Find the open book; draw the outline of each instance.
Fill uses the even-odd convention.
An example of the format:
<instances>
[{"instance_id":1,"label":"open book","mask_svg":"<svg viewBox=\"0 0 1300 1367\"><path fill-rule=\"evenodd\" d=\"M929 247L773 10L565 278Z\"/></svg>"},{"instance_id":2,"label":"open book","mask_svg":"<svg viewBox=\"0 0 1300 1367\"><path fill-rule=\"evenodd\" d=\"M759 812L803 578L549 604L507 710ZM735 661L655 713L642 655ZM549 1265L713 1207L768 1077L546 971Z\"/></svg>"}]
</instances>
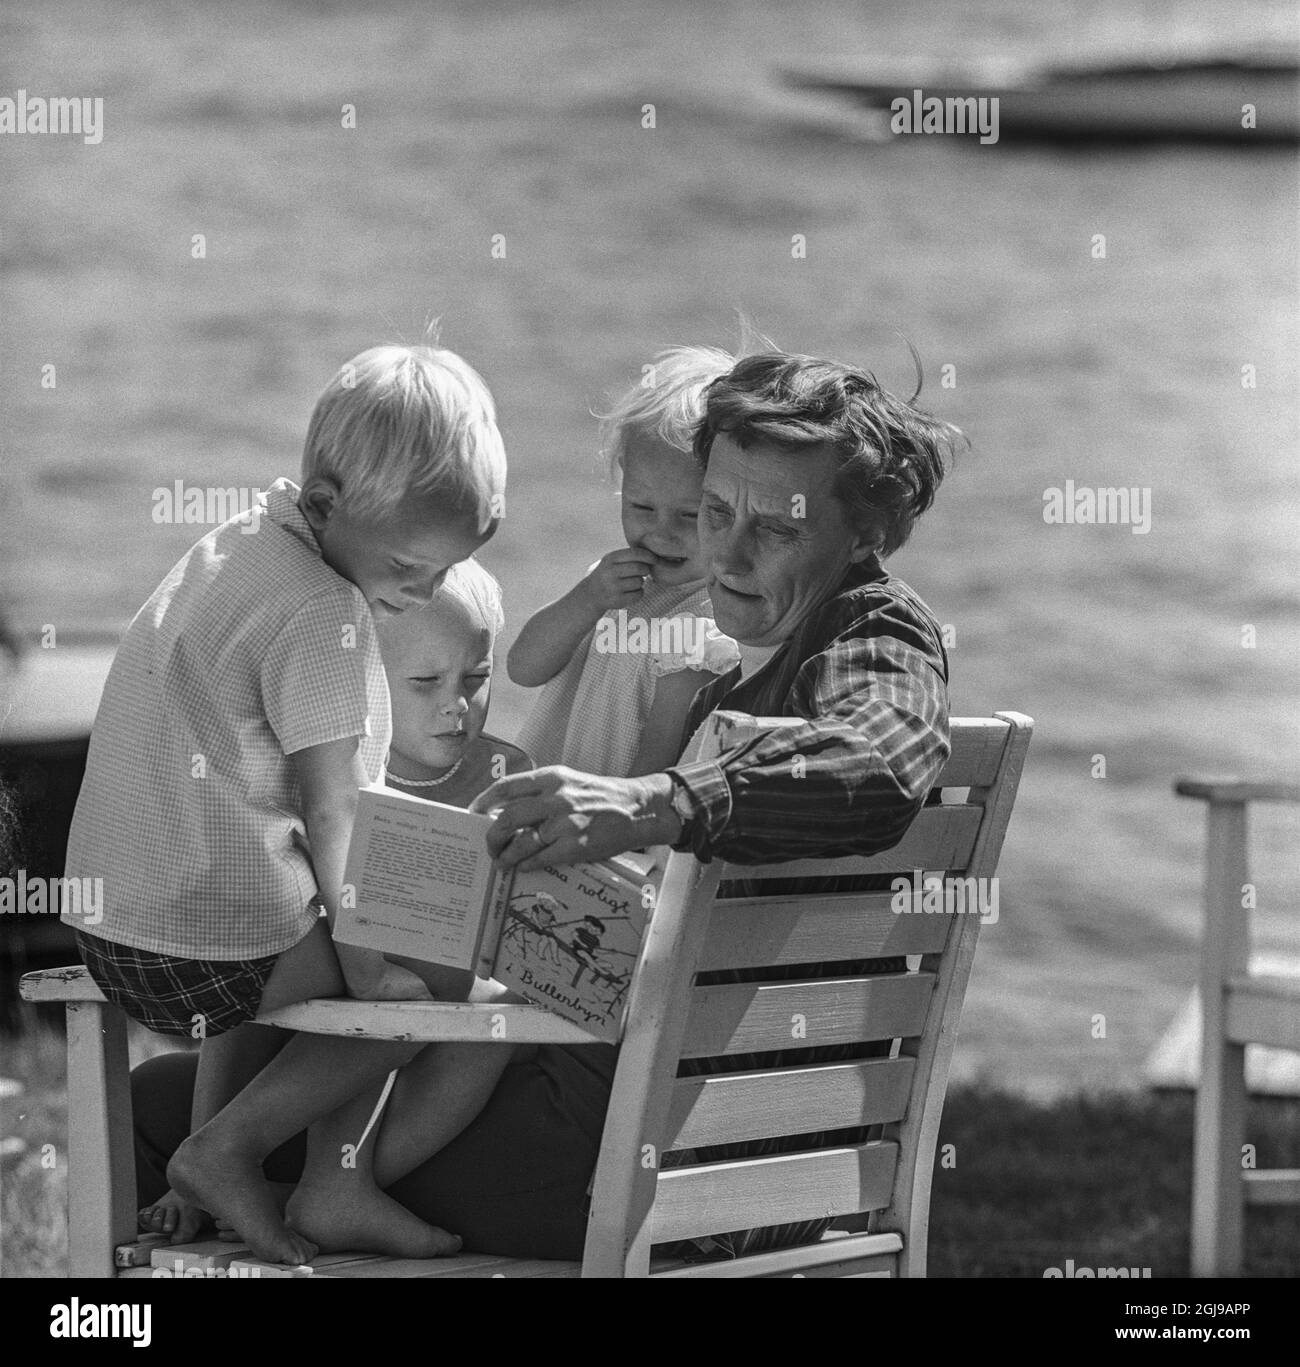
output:
<instances>
[{"instance_id":1,"label":"open book","mask_svg":"<svg viewBox=\"0 0 1300 1367\"><path fill-rule=\"evenodd\" d=\"M496 979L533 1003L549 1009L601 1039L615 1041L648 917L645 865L628 855L597 863L548 867L535 872L503 871L490 857L485 840L493 818L383 788L361 791L344 876L344 896L333 937L345 943L453 967L473 969L479 977Z\"/></svg>"}]
</instances>

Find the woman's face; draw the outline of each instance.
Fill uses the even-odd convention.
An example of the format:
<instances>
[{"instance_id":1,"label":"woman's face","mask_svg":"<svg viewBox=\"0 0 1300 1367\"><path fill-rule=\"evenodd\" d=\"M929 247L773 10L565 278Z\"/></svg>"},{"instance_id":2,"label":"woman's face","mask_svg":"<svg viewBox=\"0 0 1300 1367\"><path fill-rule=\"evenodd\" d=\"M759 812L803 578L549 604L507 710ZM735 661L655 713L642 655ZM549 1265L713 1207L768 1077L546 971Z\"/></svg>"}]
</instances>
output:
<instances>
[{"instance_id":1,"label":"woman's face","mask_svg":"<svg viewBox=\"0 0 1300 1367\"><path fill-rule=\"evenodd\" d=\"M704 480L699 527L708 590L718 628L744 645L771 646L787 640L803 619L837 587L849 565L868 558L875 544L851 525L833 486L836 467L835 452L821 448L792 452L758 442L743 450L722 432L714 439Z\"/></svg>"},{"instance_id":2,"label":"woman's face","mask_svg":"<svg viewBox=\"0 0 1300 1367\"><path fill-rule=\"evenodd\" d=\"M651 577L658 586L677 587L705 577L700 552L697 521L702 479L700 468L692 455L678 451L658 439L637 435L629 437L624 454L621 502L623 530L629 547L647 552L653 563Z\"/></svg>"},{"instance_id":3,"label":"woman's face","mask_svg":"<svg viewBox=\"0 0 1300 1367\"><path fill-rule=\"evenodd\" d=\"M483 731L488 711L492 670L492 631L471 607L444 591L425 608L410 610L379 622L377 630L390 690L393 732L391 748L394 759L406 761L405 769L445 770L457 762ZM405 771L403 777L420 777Z\"/></svg>"}]
</instances>

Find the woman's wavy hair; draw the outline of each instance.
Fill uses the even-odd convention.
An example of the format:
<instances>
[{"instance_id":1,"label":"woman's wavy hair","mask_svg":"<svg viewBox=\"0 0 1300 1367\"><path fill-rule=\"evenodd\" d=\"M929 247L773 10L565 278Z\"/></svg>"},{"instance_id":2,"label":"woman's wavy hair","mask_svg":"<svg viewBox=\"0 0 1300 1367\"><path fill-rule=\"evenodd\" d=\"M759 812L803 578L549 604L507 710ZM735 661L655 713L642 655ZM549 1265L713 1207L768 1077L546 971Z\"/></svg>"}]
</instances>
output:
<instances>
[{"instance_id":1,"label":"woman's wavy hair","mask_svg":"<svg viewBox=\"0 0 1300 1367\"><path fill-rule=\"evenodd\" d=\"M906 402L884 389L870 372L835 362L800 355L772 352L746 356L705 391L705 415L693 439L696 458L706 468L716 434L723 433L743 449L761 441L793 453L829 446L840 458L833 489L856 526L878 538L878 552L886 557L905 543L917 518L929 508L958 444L965 440L960 430L913 406L921 388Z\"/></svg>"}]
</instances>

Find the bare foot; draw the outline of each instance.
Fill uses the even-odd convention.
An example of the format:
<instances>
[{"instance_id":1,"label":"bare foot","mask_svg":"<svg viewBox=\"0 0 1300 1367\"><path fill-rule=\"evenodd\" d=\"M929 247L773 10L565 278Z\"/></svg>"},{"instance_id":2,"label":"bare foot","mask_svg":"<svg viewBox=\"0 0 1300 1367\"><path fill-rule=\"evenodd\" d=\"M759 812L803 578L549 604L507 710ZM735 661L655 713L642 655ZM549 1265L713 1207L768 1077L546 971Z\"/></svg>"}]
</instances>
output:
<instances>
[{"instance_id":1,"label":"bare foot","mask_svg":"<svg viewBox=\"0 0 1300 1367\"><path fill-rule=\"evenodd\" d=\"M320 1185L300 1183L289 1200L285 1219L326 1252L372 1252L412 1258L430 1258L455 1254L461 1249L462 1239L424 1221L378 1189L369 1178L353 1170Z\"/></svg>"},{"instance_id":2,"label":"bare foot","mask_svg":"<svg viewBox=\"0 0 1300 1367\"><path fill-rule=\"evenodd\" d=\"M174 1190L170 1190L156 1204L142 1208L137 1214L140 1231L147 1234L168 1234L172 1244L182 1244L195 1241L202 1228L210 1220L207 1212L187 1202Z\"/></svg>"},{"instance_id":3,"label":"bare foot","mask_svg":"<svg viewBox=\"0 0 1300 1367\"><path fill-rule=\"evenodd\" d=\"M288 1228L280 1213L276 1192L263 1176L259 1162L214 1144L200 1133L186 1139L168 1164L167 1176L175 1191L184 1199L226 1220L247 1243L256 1256L264 1261L298 1265L309 1262L318 1252L316 1246L297 1232Z\"/></svg>"},{"instance_id":4,"label":"bare foot","mask_svg":"<svg viewBox=\"0 0 1300 1367\"><path fill-rule=\"evenodd\" d=\"M278 1209L283 1216L288 1199L295 1188L293 1183L273 1182L268 1179L268 1185L271 1189ZM217 1216L214 1220L218 1239L227 1242L241 1242L241 1237L232 1224L223 1217Z\"/></svg>"}]
</instances>

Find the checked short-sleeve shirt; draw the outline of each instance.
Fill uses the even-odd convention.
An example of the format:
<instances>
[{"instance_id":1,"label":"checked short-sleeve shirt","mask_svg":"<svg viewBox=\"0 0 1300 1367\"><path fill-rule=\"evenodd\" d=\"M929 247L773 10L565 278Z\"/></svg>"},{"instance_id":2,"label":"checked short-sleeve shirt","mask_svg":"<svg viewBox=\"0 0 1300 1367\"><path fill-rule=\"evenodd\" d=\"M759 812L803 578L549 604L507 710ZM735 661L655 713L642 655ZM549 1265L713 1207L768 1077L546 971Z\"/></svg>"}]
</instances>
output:
<instances>
[{"instance_id":1,"label":"checked short-sleeve shirt","mask_svg":"<svg viewBox=\"0 0 1300 1367\"><path fill-rule=\"evenodd\" d=\"M310 526L297 506L298 486L281 478L253 508L207 533L172 569L128 627L105 685L68 843L67 875L104 879L103 920L92 926L69 914L66 922L105 939L175 957L214 960L250 959L282 953L310 931L318 912L307 903L317 893L291 755L308 747L357 736L368 781L379 781L391 734L388 690L369 609L361 592L326 565Z\"/></svg>"}]
</instances>

